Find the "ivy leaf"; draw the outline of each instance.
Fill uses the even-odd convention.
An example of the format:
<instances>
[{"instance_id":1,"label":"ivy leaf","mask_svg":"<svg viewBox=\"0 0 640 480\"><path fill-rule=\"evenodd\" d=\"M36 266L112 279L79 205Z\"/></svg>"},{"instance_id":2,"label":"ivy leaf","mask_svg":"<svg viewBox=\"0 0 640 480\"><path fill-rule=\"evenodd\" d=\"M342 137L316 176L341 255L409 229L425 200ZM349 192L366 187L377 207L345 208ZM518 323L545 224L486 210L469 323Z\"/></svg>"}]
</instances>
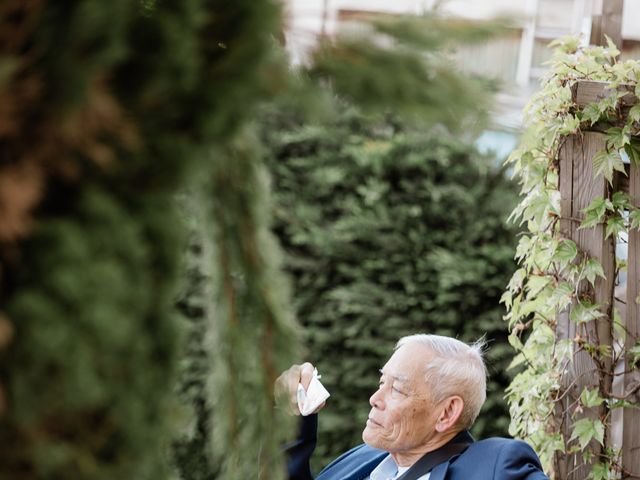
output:
<instances>
[{"instance_id":1,"label":"ivy leaf","mask_svg":"<svg viewBox=\"0 0 640 480\"><path fill-rule=\"evenodd\" d=\"M624 169L624 164L620 155L616 150L608 151L605 148L594 155L593 160L593 164L596 175L601 174L612 184L614 170L626 173Z\"/></svg>"},{"instance_id":2,"label":"ivy leaf","mask_svg":"<svg viewBox=\"0 0 640 480\"><path fill-rule=\"evenodd\" d=\"M517 245L515 258L517 260L526 258L527 254L531 251L531 248L533 243L531 237L524 235L520 239Z\"/></svg>"},{"instance_id":3,"label":"ivy leaf","mask_svg":"<svg viewBox=\"0 0 640 480\"><path fill-rule=\"evenodd\" d=\"M598 419L593 420L588 418L584 418L575 422L573 426L573 431L571 436L571 440L578 439L581 449L584 450L592 439L597 440L602 446L604 438L604 424Z\"/></svg>"},{"instance_id":4,"label":"ivy leaf","mask_svg":"<svg viewBox=\"0 0 640 480\"><path fill-rule=\"evenodd\" d=\"M635 104L630 110L628 114L628 120L631 122L640 122L640 104Z\"/></svg>"},{"instance_id":5,"label":"ivy leaf","mask_svg":"<svg viewBox=\"0 0 640 480\"><path fill-rule=\"evenodd\" d=\"M631 368L635 368L638 364L640 361L640 343L637 343L637 344L626 351L627 355L629 359L629 367Z\"/></svg>"},{"instance_id":6,"label":"ivy leaf","mask_svg":"<svg viewBox=\"0 0 640 480\"><path fill-rule=\"evenodd\" d=\"M626 209L630 208L630 198L624 191L618 191L613 194L611 199L611 203L614 209Z\"/></svg>"},{"instance_id":7,"label":"ivy leaf","mask_svg":"<svg viewBox=\"0 0 640 480\"><path fill-rule=\"evenodd\" d=\"M598 395L598 389L586 389L582 391L580 396L580 400L583 406L588 407L595 407L601 405L605 400Z\"/></svg>"},{"instance_id":8,"label":"ivy leaf","mask_svg":"<svg viewBox=\"0 0 640 480\"><path fill-rule=\"evenodd\" d=\"M584 266L584 270L583 274L586 279L594 286L595 281L596 277L606 278L604 272L603 268L599 261L593 259L589 259Z\"/></svg>"},{"instance_id":9,"label":"ivy leaf","mask_svg":"<svg viewBox=\"0 0 640 480\"><path fill-rule=\"evenodd\" d=\"M562 310L571 303L574 291L573 287L570 283L566 282L560 282L552 293L550 301L555 305L558 310Z\"/></svg>"},{"instance_id":10,"label":"ivy leaf","mask_svg":"<svg viewBox=\"0 0 640 480\"><path fill-rule=\"evenodd\" d=\"M599 121L603 111L600 107L598 103L590 103L583 109L582 114L582 121L589 121L591 126L592 126Z\"/></svg>"},{"instance_id":11,"label":"ivy leaf","mask_svg":"<svg viewBox=\"0 0 640 480\"><path fill-rule=\"evenodd\" d=\"M620 51L617 47L616 45L609 36L605 34L605 36L607 43L606 55L610 58L612 59L620 55Z\"/></svg>"},{"instance_id":12,"label":"ivy leaf","mask_svg":"<svg viewBox=\"0 0 640 480\"><path fill-rule=\"evenodd\" d=\"M549 44L549 48L553 48L557 52L572 54L576 52L580 44L580 40L578 37L570 35L566 35L558 38L554 40Z\"/></svg>"},{"instance_id":13,"label":"ivy leaf","mask_svg":"<svg viewBox=\"0 0 640 480\"><path fill-rule=\"evenodd\" d=\"M540 276L534 275L528 278L527 285L527 289L529 293L528 298L533 298L548 285L552 280L552 278L548 276ZM577 253L577 246L576 248L576 255Z\"/></svg>"},{"instance_id":14,"label":"ivy leaf","mask_svg":"<svg viewBox=\"0 0 640 480\"><path fill-rule=\"evenodd\" d=\"M564 135L575 133L578 129L580 125L580 119L571 115L567 115L564 120L562 125L558 132L559 134Z\"/></svg>"},{"instance_id":15,"label":"ivy leaf","mask_svg":"<svg viewBox=\"0 0 640 480\"><path fill-rule=\"evenodd\" d=\"M626 229L623 218L619 215L615 215L608 219L605 234L605 238L607 238L611 235L614 235L614 238L617 238L622 231L623 233Z\"/></svg>"},{"instance_id":16,"label":"ivy leaf","mask_svg":"<svg viewBox=\"0 0 640 480\"><path fill-rule=\"evenodd\" d=\"M630 129L628 125L623 128L617 127L613 127L609 128L606 132L607 136L607 143L612 149L618 150L622 148L626 145L630 143Z\"/></svg>"},{"instance_id":17,"label":"ivy leaf","mask_svg":"<svg viewBox=\"0 0 640 480\"><path fill-rule=\"evenodd\" d=\"M526 362L526 357L521 353L517 353L514 357L508 366L506 370L509 371L518 366Z\"/></svg>"},{"instance_id":18,"label":"ivy leaf","mask_svg":"<svg viewBox=\"0 0 640 480\"><path fill-rule=\"evenodd\" d=\"M607 480L611 478L609 464L601 462L596 462L593 466L589 478L592 480Z\"/></svg>"},{"instance_id":19,"label":"ivy leaf","mask_svg":"<svg viewBox=\"0 0 640 480\"><path fill-rule=\"evenodd\" d=\"M624 149L627 154L635 166L640 166L640 141L634 137L632 137L629 145L625 145Z\"/></svg>"},{"instance_id":20,"label":"ivy leaf","mask_svg":"<svg viewBox=\"0 0 640 480\"><path fill-rule=\"evenodd\" d=\"M508 340L510 344L514 349L519 351L522 350L524 346L518 335L514 332L508 336Z\"/></svg>"},{"instance_id":21,"label":"ivy leaf","mask_svg":"<svg viewBox=\"0 0 640 480\"><path fill-rule=\"evenodd\" d=\"M605 315L597 308L600 307L596 304L593 304L589 302L579 302L572 306L570 314L570 320L576 323L580 324L589 322L602 317Z\"/></svg>"},{"instance_id":22,"label":"ivy leaf","mask_svg":"<svg viewBox=\"0 0 640 480\"><path fill-rule=\"evenodd\" d=\"M605 214L607 210L613 210L613 205L610 200L600 197L596 197L583 211L585 217L581 223L579 229L581 229L593 227L603 221Z\"/></svg>"},{"instance_id":23,"label":"ivy leaf","mask_svg":"<svg viewBox=\"0 0 640 480\"><path fill-rule=\"evenodd\" d=\"M512 305L513 295L511 291L509 290L505 290L502 295L499 301L499 303L504 303L504 304L507 309L510 309L511 305Z\"/></svg>"},{"instance_id":24,"label":"ivy leaf","mask_svg":"<svg viewBox=\"0 0 640 480\"><path fill-rule=\"evenodd\" d=\"M630 212L629 217L631 223L630 226L631 228L640 229L640 209L635 209Z\"/></svg>"},{"instance_id":25,"label":"ivy leaf","mask_svg":"<svg viewBox=\"0 0 640 480\"><path fill-rule=\"evenodd\" d=\"M553 260L565 263L569 263L577 256L578 250L577 245L571 240L567 239L563 239L558 246L553 256Z\"/></svg>"}]
</instances>

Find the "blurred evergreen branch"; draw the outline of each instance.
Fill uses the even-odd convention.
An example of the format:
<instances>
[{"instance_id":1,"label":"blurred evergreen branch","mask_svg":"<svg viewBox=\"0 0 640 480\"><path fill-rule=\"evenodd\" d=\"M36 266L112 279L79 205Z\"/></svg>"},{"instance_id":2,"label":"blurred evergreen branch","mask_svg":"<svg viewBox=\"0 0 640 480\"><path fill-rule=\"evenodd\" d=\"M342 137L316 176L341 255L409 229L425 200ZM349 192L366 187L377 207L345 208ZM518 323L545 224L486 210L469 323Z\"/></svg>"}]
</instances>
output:
<instances>
[{"instance_id":1,"label":"blurred evergreen branch","mask_svg":"<svg viewBox=\"0 0 640 480\"><path fill-rule=\"evenodd\" d=\"M321 99L340 98L321 110L332 113L344 98L390 116L409 111L431 125L459 126L485 108L482 82L465 79L435 51L446 46L414 29L375 24L366 50L364 39L322 42L312 66L292 74L273 44L281 29L279 6L268 0L172 0L59 2L7 0L0 9L0 294L3 331L0 379L7 398L5 410L0 397L0 477L9 479L66 478L82 479L131 478L168 478L167 445L183 479L277 478L281 473L278 444L289 423L271 415L272 386L275 375L298 355L298 343L276 244L269 231L269 186L253 124L258 104L276 99L278 107L302 116L319 109ZM176 406L172 393L175 384L183 406ZM396 44L378 44L382 35ZM172 307L176 298L181 319Z\"/></svg>"}]
</instances>

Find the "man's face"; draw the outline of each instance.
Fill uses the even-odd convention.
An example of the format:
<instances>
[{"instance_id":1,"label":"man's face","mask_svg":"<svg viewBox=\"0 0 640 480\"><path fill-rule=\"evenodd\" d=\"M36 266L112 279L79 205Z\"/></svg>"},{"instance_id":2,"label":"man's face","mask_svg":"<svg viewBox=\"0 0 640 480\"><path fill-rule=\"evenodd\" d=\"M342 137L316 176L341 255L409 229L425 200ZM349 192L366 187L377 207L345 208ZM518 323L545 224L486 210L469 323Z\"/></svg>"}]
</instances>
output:
<instances>
[{"instance_id":1,"label":"man's face","mask_svg":"<svg viewBox=\"0 0 640 480\"><path fill-rule=\"evenodd\" d=\"M435 425L440 411L432 402L425 381L425 368L432 355L428 348L418 343L408 343L396 351L382 369L379 389L370 397L371 410L362 437L366 444L393 453L410 453L423 450L430 445L436 434Z\"/></svg>"}]
</instances>

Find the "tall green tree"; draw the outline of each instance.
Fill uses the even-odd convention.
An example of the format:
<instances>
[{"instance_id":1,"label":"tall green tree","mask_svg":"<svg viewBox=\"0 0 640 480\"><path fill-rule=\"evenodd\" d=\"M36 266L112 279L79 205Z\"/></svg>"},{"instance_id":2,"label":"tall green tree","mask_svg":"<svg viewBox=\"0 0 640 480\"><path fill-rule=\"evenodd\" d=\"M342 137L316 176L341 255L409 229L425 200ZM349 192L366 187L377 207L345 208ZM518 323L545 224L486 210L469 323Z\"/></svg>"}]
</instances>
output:
<instances>
[{"instance_id":1,"label":"tall green tree","mask_svg":"<svg viewBox=\"0 0 640 480\"><path fill-rule=\"evenodd\" d=\"M0 14L1 55L0 98L0 209L3 213L0 223L2 269L1 308L15 335L0 359L0 377L8 404L0 419L0 478L46 479L168 478L167 448L181 417L172 400L182 327L174 308L186 229L175 195L203 176L210 178L207 218L225 233L226 223L212 213L220 192L213 182L226 165L227 155L211 156L212 147L233 141L257 101L276 89L286 69L272 59L272 33L278 30L279 8L270 1L165 0L154 2L86 0L79 2L4 2ZM260 370L247 383L269 384L274 374ZM228 184L243 193L259 180L251 175L243 185ZM240 207L251 211L254 199L239 196ZM270 405L267 393L261 387L257 401ZM268 270L265 262L251 266L261 275ZM246 259L252 253L242 249L237 255ZM223 260L212 259L213 268ZM254 298L241 297L248 304Z\"/></svg>"},{"instance_id":2,"label":"tall green tree","mask_svg":"<svg viewBox=\"0 0 640 480\"><path fill-rule=\"evenodd\" d=\"M280 422L271 417L272 385L277 371L293 359L297 343L274 241L268 229L269 189L255 137L247 123L257 104L289 89L289 76L281 58L274 57L273 39L281 31L279 6L269 0L180 0L37 2L6 1L0 11L0 172L1 345L0 380L7 401L0 422L0 478L37 479L165 478L169 442L183 478L275 478L282 473L277 454ZM478 84L454 73L438 55L421 55L425 47L434 51L444 47L446 35L421 34L405 19L398 24L376 23L374 33L397 39L377 45L363 38L322 46L299 91L330 80L340 95L363 101L349 79L383 78L395 44L401 52L397 89L392 78L375 97L371 107L431 111L433 122L451 123L436 113L442 97L422 95L419 102L412 97L421 87L458 86L446 106L479 105ZM187 272L182 268L188 233L193 231L198 267ZM181 332L187 324L189 353L180 361ZM179 393L190 413L172 403L177 372ZM192 295L204 295L206 305L194 311ZM178 319L178 311L193 319L190 324ZM177 194L191 197L181 207ZM8 331L15 332L7 346Z\"/></svg>"},{"instance_id":3,"label":"tall green tree","mask_svg":"<svg viewBox=\"0 0 640 480\"><path fill-rule=\"evenodd\" d=\"M376 388L380 369L400 336L420 332L439 333L471 342L484 335L490 342L488 400L473 432L480 437L506 433L509 421L503 396L510 379L505 371L512 357L498 301L514 265L514 229L506 225L506 217L516 201L515 189L501 169L453 136L430 134L404 127L398 122L370 119L346 107L334 121L292 126L290 117L273 115L264 130L269 147L268 162L273 173L276 223L274 227L286 251L286 266L294 280L294 302L298 317L305 328L310 360L319 367L324 383L333 394L320 416L321 436L318 465L325 464L339 453L360 442L360 434L370 408L367 400Z\"/></svg>"}]
</instances>

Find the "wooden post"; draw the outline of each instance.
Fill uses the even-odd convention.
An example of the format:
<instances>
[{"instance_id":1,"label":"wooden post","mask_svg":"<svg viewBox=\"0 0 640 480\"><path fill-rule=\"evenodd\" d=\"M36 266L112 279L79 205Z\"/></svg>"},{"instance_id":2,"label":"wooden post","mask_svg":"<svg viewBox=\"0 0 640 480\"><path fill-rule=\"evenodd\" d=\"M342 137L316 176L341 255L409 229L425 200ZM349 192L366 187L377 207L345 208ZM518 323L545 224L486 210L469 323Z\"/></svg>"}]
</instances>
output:
<instances>
[{"instance_id":1,"label":"wooden post","mask_svg":"<svg viewBox=\"0 0 640 480\"><path fill-rule=\"evenodd\" d=\"M632 347L638 340L640 333L640 306L638 300L640 293L639 283L640 279L640 232L632 228L628 234L629 238L628 249L627 301L626 310L625 327L627 332L625 344L625 350ZM623 433L622 440L622 463L625 470L629 475L628 479L640 479L640 409L624 408L622 416ZM629 179L629 192L633 206L640 207L640 169L632 163ZM623 394L628 394L636 388L640 382L640 373L639 368L629 369L629 362L624 358L626 367L623 382L624 390ZM636 402L640 402L640 396L637 392L628 399Z\"/></svg>"},{"instance_id":2,"label":"wooden post","mask_svg":"<svg viewBox=\"0 0 640 480\"><path fill-rule=\"evenodd\" d=\"M622 48L622 36L621 34L622 22L623 0L603 0L602 15L593 15L590 42L591 44L605 46L607 45L605 35L610 37L620 51Z\"/></svg>"},{"instance_id":3,"label":"wooden post","mask_svg":"<svg viewBox=\"0 0 640 480\"><path fill-rule=\"evenodd\" d=\"M558 341L580 337L599 345L613 347L612 309L615 268L614 238L605 239L603 224L591 229L578 230L579 220L583 218L582 210L596 197L608 197L614 192L603 177L593 177L593 155L605 147L606 135L598 132L584 132L582 137L572 136L567 139L560 152L559 188L561 195L561 210L560 231L562 236L576 242L580 249L602 264L606 279L597 279L594 291L584 284L579 285L579 295L592 294L596 303L600 304L606 316L584 325L577 325L570 320L570 308L558 314L556 336ZM640 410L636 408L625 408L613 415L607 417L605 407L588 409L581 412L571 411L584 388L597 388L604 392L612 392L612 359L604 360L603 368L607 373L598 372L591 356L574 347L573 363L566 370L562 385L566 390L566 395L557 407L556 418L565 439L569 438L571 424L581 418L607 418L611 422L605 434L606 446L621 447L623 478L640 480ZM640 336L640 231L631 229L628 233L628 272L626 290L626 307L622 313L621 321L626 332L625 351L636 344ZM565 480L581 480L588 477L591 468L582 461L582 455L557 454L555 458L555 478ZM629 359L623 358L626 368L617 369L621 377L612 393L635 403L640 402L640 369L629 367ZM574 103L579 107L599 100L613 93L604 82L580 81L572 89ZM627 176L617 175L614 182L615 189L628 192L634 206L640 207L640 168L632 164L626 168ZM616 90L627 92L620 100L623 111L639 101L629 86L619 85ZM590 451L597 454L601 447L593 441L589 446ZM622 442L618 439L612 440L611 431L619 431Z\"/></svg>"},{"instance_id":4,"label":"wooden post","mask_svg":"<svg viewBox=\"0 0 640 480\"><path fill-rule=\"evenodd\" d=\"M612 346L611 308L615 267L614 244L612 238L606 239L603 224L590 229L579 230L576 220L584 217L583 211L595 197L608 197L609 191L606 179L600 175L594 177L591 157L605 147L606 136L598 132L585 132L582 137L574 136L567 138L560 155L561 233L576 243L580 249L602 264L606 279L596 278L595 290L585 281L579 287L578 296L589 296L600 305L605 316L599 319L579 325L570 320L570 309L559 313L556 334L558 341L579 339L587 343ZM562 384L567 393L555 412L567 442L571 425L581 418L597 419L603 417L604 407L576 410L580 395L584 389L611 389L611 376L601 374L591 355L576 344L573 357L564 374ZM582 480L589 475L592 466L585 462L580 454L558 454L555 459L556 477L565 480ZM602 447L593 440L588 447L596 459ZM604 358L603 370L610 371L611 361Z\"/></svg>"},{"instance_id":5,"label":"wooden post","mask_svg":"<svg viewBox=\"0 0 640 480\"><path fill-rule=\"evenodd\" d=\"M609 37L615 43L619 50L622 50L622 12L623 0L602 0L602 15L594 15L591 21L591 37L589 42L593 45L599 45L606 46L607 42L605 35Z\"/></svg>"}]
</instances>

